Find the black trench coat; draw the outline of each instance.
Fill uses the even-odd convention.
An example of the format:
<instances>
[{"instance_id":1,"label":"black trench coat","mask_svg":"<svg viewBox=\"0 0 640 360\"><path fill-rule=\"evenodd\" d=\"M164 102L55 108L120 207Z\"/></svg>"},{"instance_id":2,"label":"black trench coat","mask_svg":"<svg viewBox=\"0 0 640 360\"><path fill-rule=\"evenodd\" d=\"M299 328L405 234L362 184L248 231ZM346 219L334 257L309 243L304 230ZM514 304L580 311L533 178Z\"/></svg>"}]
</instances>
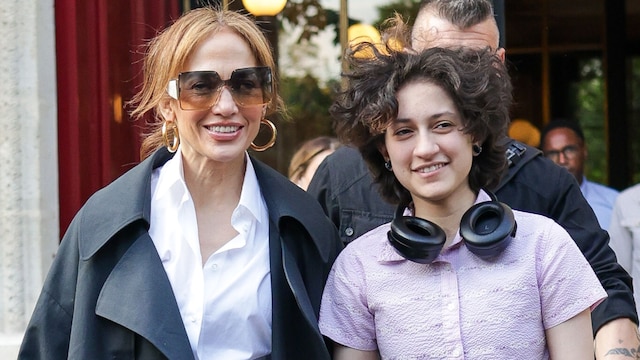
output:
<instances>
[{"instance_id":1,"label":"black trench coat","mask_svg":"<svg viewBox=\"0 0 640 360\"><path fill-rule=\"evenodd\" d=\"M150 182L152 170L164 164L172 155L163 148L103 189L95 193L76 215L62 241L25 334L18 359L193 359L191 348L171 286L148 231L150 215ZM256 160L252 159L260 186L268 208L270 223L270 252L273 311L272 359L330 359L329 351L317 324L322 291L330 268L342 246L334 226L326 217L315 200L274 170Z\"/></svg>"}]
</instances>

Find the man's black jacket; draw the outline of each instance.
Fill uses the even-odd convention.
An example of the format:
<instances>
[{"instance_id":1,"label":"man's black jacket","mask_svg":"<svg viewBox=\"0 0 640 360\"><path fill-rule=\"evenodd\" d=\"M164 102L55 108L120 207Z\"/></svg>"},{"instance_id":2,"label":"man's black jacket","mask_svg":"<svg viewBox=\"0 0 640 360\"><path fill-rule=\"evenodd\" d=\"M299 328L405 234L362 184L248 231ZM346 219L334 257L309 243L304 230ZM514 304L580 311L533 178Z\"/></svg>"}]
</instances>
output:
<instances>
[{"instance_id":1,"label":"man's black jacket","mask_svg":"<svg viewBox=\"0 0 640 360\"><path fill-rule=\"evenodd\" d=\"M552 218L567 230L593 268L609 297L591 313L594 333L603 325L612 320L620 318L628 318L638 324L633 296L631 276L617 263L614 253L608 244L609 234L600 227L593 211L584 198L577 182L569 172L542 156L539 150L511 140L518 149L527 149L521 153L517 150L513 162L498 188L493 190L499 200L518 210L540 214ZM348 147L342 147L324 160L317 170L307 191L317 199L339 231L342 241L346 244L375 227L392 220L396 208L381 198L376 184L358 150Z\"/></svg>"}]
</instances>

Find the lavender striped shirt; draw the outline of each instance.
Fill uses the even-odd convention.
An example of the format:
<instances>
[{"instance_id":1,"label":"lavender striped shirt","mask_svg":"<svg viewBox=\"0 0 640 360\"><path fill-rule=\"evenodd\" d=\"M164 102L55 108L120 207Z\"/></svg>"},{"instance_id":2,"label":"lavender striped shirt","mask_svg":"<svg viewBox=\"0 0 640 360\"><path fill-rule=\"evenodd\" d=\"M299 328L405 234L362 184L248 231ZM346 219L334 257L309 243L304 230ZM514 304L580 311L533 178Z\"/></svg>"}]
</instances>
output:
<instances>
[{"instance_id":1,"label":"lavender striped shirt","mask_svg":"<svg viewBox=\"0 0 640 360\"><path fill-rule=\"evenodd\" d=\"M463 244L458 234L450 247L444 249L433 263L424 265L405 260L386 242L389 223L376 228L348 245L339 256L332 269L323 296L320 317L321 332L338 343L360 350L378 350L384 359L466 359L506 359L510 358L549 359L545 338L545 330L564 322L588 308L592 309L607 296L592 269L566 231L552 220L539 215L514 211L518 227L516 236L506 250L493 262L486 262L473 255ZM488 201L488 196L482 192L477 201Z\"/></svg>"}]
</instances>

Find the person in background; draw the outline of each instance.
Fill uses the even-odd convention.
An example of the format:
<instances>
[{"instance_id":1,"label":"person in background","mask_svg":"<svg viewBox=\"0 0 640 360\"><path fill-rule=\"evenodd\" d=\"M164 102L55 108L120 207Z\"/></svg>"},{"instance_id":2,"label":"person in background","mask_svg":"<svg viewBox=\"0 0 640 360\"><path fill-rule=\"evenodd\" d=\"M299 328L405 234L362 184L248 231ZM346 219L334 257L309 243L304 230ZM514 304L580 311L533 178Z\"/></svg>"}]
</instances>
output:
<instances>
[{"instance_id":1,"label":"person in background","mask_svg":"<svg viewBox=\"0 0 640 360\"><path fill-rule=\"evenodd\" d=\"M515 209L545 215L555 220L567 230L593 268L608 296L592 313L592 318L597 358L610 360L625 359L625 354L640 352L640 339L638 335L638 317L634 303L631 277L617 262L614 253L608 245L609 234L599 226L593 211L585 200L575 179L563 169L544 157L540 150L505 138L505 143L509 144L506 153L509 165L498 186L492 189L501 201ZM325 212L338 228L341 239L346 244L370 230L393 219L395 208L380 197L379 190L358 150L349 146L343 146L323 161L309 185L308 192L319 201ZM412 31L411 47L418 51L432 47L461 47L482 48L489 47L504 61L505 49L499 47L499 33L490 0L422 0Z\"/></svg>"},{"instance_id":2,"label":"person in background","mask_svg":"<svg viewBox=\"0 0 640 360\"><path fill-rule=\"evenodd\" d=\"M583 195L594 211L600 225L604 229L608 229L611 219L611 214L615 200L619 193L618 191L598 183L587 180L584 171L585 164L588 156L587 146L583 132L578 122L564 119L556 119L548 123L543 129L541 133L541 148L545 156L557 164L568 170L578 182Z\"/></svg>"},{"instance_id":3,"label":"person in background","mask_svg":"<svg viewBox=\"0 0 640 360\"><path fill-rule=\"evenodd\" d=\"M617 255L618 261L632 276L636 308L640 313L640 184L637 184L622 191L617 197L613 208L609 230L611 237L610 245Z\"/></svg>"},{"instance_id":4,"label":"person in background","mask_svg":"<svg viewBox=\"0 0 640 360\"><path fill-rule=\"evenodd\" d=\"M540 143L540 130L528 120L520 118L511 121L509 126L508 135L511 138L515 140L523 143L532 147L539 147Z\"/></svg>"},{"instance_id":5,"label":"person in background","mask_svg":"<svg viewBox=\"0 0 640 360\"><path fill-rule=\"evenodd\" d=\"M322 161L339 147L340 143L336 137L322 136L305 141L293 155L289 165L288 174L289 179L304 190L306 190L317 168Z\"/></svg>"},{"instance_id":6,"label":"person in background","mask_svg":"<svg viewBox=\"0 0 640 360\"><path fill-rule=\"evenodd\" d=\"M342 246L333 225L327 220L317 202L282 175L250 156L248 150L263 151L275 141L275 128L264 116L283 107L273 72L275 68L268 41L253 21L239 13L204 7L185 13L150 42L145 55L142 87L133 100L135 118L149 115L150 127L141 149L142 163L93 195L79 211L63 238L26 331L19 359L330 359L330 351L317 326L321 295L330 267ZM266 145L253 144L262 124L274 131L274 135Z\"/></svg>"},{"instance_id":7,"label":"person in background","mask_svg":"<svg viewBox=\"0 0 640 360\"><path fill-rule=\"evenodd\" d=\"M506 165L504 144L499 143L506 133L511 99L511 85L508 73L501 60L488 49L453 50L433 47L416 54L388 49L385 53L376 52L374 43L361 45L374 56L371 60L348 57L351 71L346 74L347 86L331 108L339 139L358 148L380 186L385 199L399 207L392 224L383 224L355 240L342 251L334 264L324 291L320 316L320 331L335 342L334 359L508 359L518 354L529 359L589 359L594 355L590 312L606 295L592 269L566 231L552 220L539 215L513 211L499 203L485 190L497 184ZM492 248L484 247L482 237L491 238ZM435 251L424 245L438 244Z\"/></svg>"}]
</instances>

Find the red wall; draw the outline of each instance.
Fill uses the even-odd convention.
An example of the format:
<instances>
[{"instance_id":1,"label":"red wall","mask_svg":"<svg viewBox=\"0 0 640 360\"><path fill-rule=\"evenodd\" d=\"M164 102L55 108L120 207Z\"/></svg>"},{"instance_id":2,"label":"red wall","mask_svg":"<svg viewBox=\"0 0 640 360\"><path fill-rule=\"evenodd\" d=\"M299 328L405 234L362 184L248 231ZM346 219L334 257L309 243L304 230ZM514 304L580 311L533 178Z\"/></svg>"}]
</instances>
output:
<instances>
[{"instance_id":1,"label":"red wall","mask_svg":"<svg viewBox=\"0 0 640 360\"><path fill-rule=\"evenodd\" d=\"M124 105L136 90L140 82L141 57L140 46L180 13L179 0L55 0L57 69L60 232L64 233L75 214L92 193L107 184L139 162L139 133L143 124L132 122Z\"/></svg>"}]
</instances>

